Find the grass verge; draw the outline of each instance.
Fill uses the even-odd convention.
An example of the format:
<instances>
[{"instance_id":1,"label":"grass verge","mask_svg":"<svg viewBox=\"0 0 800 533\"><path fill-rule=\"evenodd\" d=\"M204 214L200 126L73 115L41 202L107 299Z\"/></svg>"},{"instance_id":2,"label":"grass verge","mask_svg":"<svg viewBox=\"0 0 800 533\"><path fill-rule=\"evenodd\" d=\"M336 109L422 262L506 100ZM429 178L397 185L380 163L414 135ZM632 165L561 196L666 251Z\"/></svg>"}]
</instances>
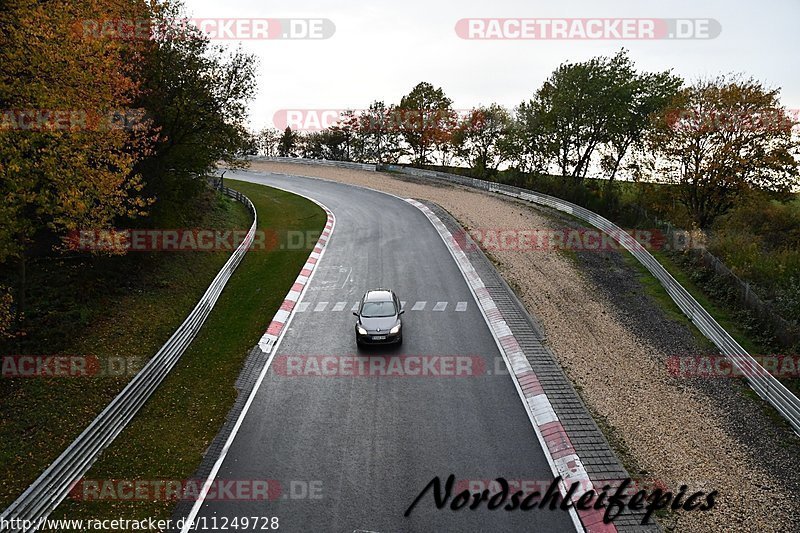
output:
<instances>
[{"instance_id":1,"label":"grass verge","mask_svg":"<svg viewBox=\"0 0 800 533\"><path fill-rule=\"evenodd\" d=\"M85 476L88 480L183 480L191 477L200 463L205 450L218 431L236 398L234 384L249 351L257 342L291 286L310 252L308 248L287 250L277 247L270 251L253 251L248 254L231 279L202 329L173 371L138 415ZM276 231L279 236L291 231L321 233L327 217L318 206L300 197L271 188L230 180L226 184L246 194L253 202L258 212L258 229ZM53 518L116 519L169 518L175 502L159 500L124 501L117 499L90 501L67 499L53 514Z\"/></svg>"},{"instance_id":2,"label":"grass verge","mask_svg":"<svg viewBox=\"0 0 800 533\"><path fill-rule=\"evenodd\" d=\"M676 261L674 255L664 251L650 250L651 254L740 345L752 355L769 355L778 352L770 335L758 335L759 324L748 312L739 308L734 308L719 299L708 296L707 291L693 279L690 270L694 267L683 261ZM693 323L680 309L657 279L629 252L620 249L623 258L628 266L635 272L646 294L654 300L665 313L668 318L686 326L695 338L699 348L710 353L717 353L718 349L709 339L705 337ZM750 387L742 387L743 395L758 403L775 423L788 427L788 422L764 401ZM587 226L586 222L573 215L539 208L540 212L544 212L556 220L571 220L582 226ZM800 379L781 379L782 383L794 394L800 395ZM559 250L560 254L573 263L578 264L576 253L572 250Z\"/></svg>"},{"instance_id":3,"label":"grass verge","mask_svg":"<svg viewBox=\"0 0 800 533\"><path fill-rule=\"evenodd\" d=\"M682 266L675 261L669 254L661 251L650 251L659 262L742 347L752 355L768 355L776 352L769 343L762 341L741 326L742 317L737 311L711 300L695 282ZM693 334L700 347L716 353L717 348L710 340L706 338L679 308L656 278L636 259L628 252L622 251L625 260L638 274L639 279L647 294L654 299L670 318L687 326ZM788 423L768 405L751 389L745 387L745 396L761 403L774 420L782 424ZM782 379L781 381L795 394L800 394L800 379Z\"/></svg>"},{"instance_id":4,"label":"grass verge","mask_svg":"<svg viewBox=\"0 0 800 533\"><path fill-rule=\"evenodd\" d=\"M153 356L186 317L229 257L229 252L199 253L138 252L116 257L72 257L42 258L29 262L29 286L24 338L0 347L1 354L89 356L95 358L103 372L89 377L0 377L0 473L4 482L0 485L0 508L5 508L42 472L115 396L144 362ZM239 230L251 226L250 215L242 204L210 192L195 205L196 217L183 223L187 227Z\"/></svg>"}]
</instances>

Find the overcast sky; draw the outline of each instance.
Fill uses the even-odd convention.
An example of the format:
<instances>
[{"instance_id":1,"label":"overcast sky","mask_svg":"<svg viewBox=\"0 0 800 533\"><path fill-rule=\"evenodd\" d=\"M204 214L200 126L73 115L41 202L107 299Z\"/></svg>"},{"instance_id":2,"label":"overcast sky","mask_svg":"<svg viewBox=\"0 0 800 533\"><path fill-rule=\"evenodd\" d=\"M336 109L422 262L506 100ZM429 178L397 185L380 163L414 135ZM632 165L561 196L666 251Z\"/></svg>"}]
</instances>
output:
<instances>
[{"instance_id":1,"label":"overcast sky","mask_svg":"<svg viewBox=\"0 0 800 533\"><path fill-rule=\"evenodd\" d=\"M582 61L596 55L611 55L625 46L640 70L672 70L687 79L740 71L782 90L782 102L790 109L800 108L800 74L797 57L800 50L800 0L720 0L716 1L578 0L539 1L529 0L360 0L337 2L333 0L185 0L190 17L204 18L327 18L335 24L335 34L326 40L242 40L243 48L259 57L258 95L251 107L251 127L258 128L271 125L274 114L281 109L318 109L363 108L376 98L394 104L416 84L425 80L443 88L458 109L496 102L511 107L530 96L562 61ZM713 39L655 40L465 40L456 35L456 21L467 18L646 18L715 19L721 26L721 34ZM238 41L228 41L234 48Z\"/></svg>"}]
</instances>

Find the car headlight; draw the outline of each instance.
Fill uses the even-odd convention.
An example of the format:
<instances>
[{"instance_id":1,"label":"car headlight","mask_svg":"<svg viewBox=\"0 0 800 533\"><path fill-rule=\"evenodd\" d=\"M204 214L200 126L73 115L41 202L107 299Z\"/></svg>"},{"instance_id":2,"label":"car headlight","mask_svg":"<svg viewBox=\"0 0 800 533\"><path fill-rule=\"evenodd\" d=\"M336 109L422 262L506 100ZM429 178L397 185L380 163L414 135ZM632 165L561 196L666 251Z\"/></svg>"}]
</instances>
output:
<instances>
[{"instance_id":1,"label":"car headlight","mask_svg":"<svg viewBox=\"0 0 800 533\"><path fill-rule=\"evenodd\" d=\"M401 324L399 324L397 325L391 329L389 333L392 334L398 334L401 328Z\"/></svg>"},{"instance_id":2,"label":"car headlight","mask_svg":"<svg viewBox=\"0 0 800 533\"><path fill-rule=\"evenodd\" d=\"M367 333L366 329L359 325L357 328L358 333L362 335L366 335Z\"/></svg>"}]
</instances>

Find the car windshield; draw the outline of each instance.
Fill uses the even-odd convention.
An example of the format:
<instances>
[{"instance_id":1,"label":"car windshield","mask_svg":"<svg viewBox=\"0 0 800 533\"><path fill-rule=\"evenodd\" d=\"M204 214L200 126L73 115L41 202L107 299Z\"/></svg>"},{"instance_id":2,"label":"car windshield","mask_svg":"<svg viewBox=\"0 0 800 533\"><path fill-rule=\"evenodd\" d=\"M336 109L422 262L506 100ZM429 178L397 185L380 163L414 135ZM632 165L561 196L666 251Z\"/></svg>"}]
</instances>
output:
<instances>
[{"instance_id":1,"label":"car windshield","mask_svg":"<svg viewBox=\"0 0 800 533\"><path fill-rule=\"evenodd\" d=\"M396 313L395 305L393 301L381 301L377 302L365 302L362 308L361 316L365 318L373 318L394 316Z\"/></svg>"}]
</instances>

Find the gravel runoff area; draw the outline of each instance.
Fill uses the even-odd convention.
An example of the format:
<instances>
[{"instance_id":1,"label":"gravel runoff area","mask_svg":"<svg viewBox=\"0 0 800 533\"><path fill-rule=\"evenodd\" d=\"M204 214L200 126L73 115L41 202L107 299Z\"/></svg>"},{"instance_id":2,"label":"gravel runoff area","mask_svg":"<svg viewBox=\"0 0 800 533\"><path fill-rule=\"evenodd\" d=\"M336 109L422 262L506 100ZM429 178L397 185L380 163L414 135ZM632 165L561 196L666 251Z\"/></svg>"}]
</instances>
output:
<instances>
[{"instance_id":1,"label":"gravel runoff area","mask_svg":"<svg viewBox=\"0 0 800 533\"><path fill-rule=\"evenodd\" d=\"M665 529L679 531L800 531L800 517L792 493L800 494L800 440L750 393L739 379L687 379L670 375L666 360L673 355L708 355L685 325L667 317L642 287L635 274L617 251L566 254L537 251L486 251L534 317L543 325L550 347L632 475L656 481L674 490L686 483L692 490L719 490L718 504L711 512L679 512L662 515L659 521ZM553 229L582 226L559 213L507 198L456 186L396 175L318 166L253 161L252 170L319 177L438 203L468 229Z\"/></svg>"}]
</instances>

